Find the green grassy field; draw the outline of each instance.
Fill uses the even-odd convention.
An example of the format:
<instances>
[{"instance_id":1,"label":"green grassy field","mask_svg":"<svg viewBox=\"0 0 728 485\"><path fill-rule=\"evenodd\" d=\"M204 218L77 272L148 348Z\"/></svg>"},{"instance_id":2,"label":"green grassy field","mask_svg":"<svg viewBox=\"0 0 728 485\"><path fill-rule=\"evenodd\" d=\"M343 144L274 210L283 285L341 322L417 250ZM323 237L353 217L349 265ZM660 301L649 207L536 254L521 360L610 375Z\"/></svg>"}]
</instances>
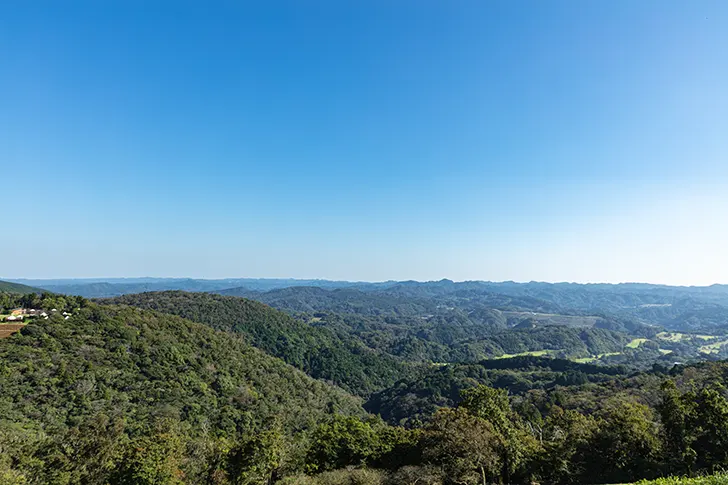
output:
<instances>
[{"instance_id":1,"label":"green grassy field","mask_svg":"<svg viewBox=\"0 0 728 485\"><path fill-rule=\"evenodd\" d=\"M684 340L689 340L693 338L696 338L704 340L710 340L718 337L710 335L692 334L688 334L677 332L661 332L656 335L656 338L663 340L674 342L680 342Z\"/></svg>"},{"instance_id":2,"label":"green grassy field","mask_svg":"<svg viewBox=\"0 0 728 485\"><path fill-rule=\"evenodd\" d=\"M582 364L586 363L590 363L595 361L598 360L598 357L591 356L593 357L589 357L570 359L573 361L577 363L582 363Z\"/></svg>"},{"instance_id":3,"label":"green grassy field","mask_svg":"<svg viewBox=\"0 0 728 485\"><path fill-rule=\"evenodd\" d=\"M642 343L646 342L649 339L643 338L635 338L625 346L628 348L632 348L635 349L639 347Z\"/></svg>"},{"instance_id":4,"label":"green grassy field","mask_svg":"<svg viewBox=\"0 0 728 485\"><path fill-rule=\"evenodd\" d=\"M728 485L728 473L719 473L719 474L708 476L692 478L670 477L650 481L644 480L636 483L639 485Z\"/></svg>"},{"instance_id":5,"label":"green grassy field","mask_svg":"<svg viewBox=\"0 0 728 485\"><path fill-rule=\"evenodd\" d=\"M713 353L718 353L721 347L728 344L728 340L724 340L701 346L698 350L701 352L710 354Z\"/></svg>"},{"instance_id":6,"label":"green grassy field","mask_svg":"<svg viewBox=\"0 0 728 485\"><path fill-rule=\"evenodd\" d=\"M612 352L608 353L603 353L598 355L598 358L601 359L601 358L613 356L620 355L623 353L621 352Z\"/></svg>"},{"instance_id":7,"label":"green grassy field","mask_svg":"<svg viewBox=\"0 0 728 485\"><path fill-rule=\"evenodd\" d=\"M577 363L591 363L605 357L620 355L623 353L621 352L612 352L610 353L603 353L596 356L592 356L588 357L571 359L573 361Z\"/></svg>"}]
</instances>

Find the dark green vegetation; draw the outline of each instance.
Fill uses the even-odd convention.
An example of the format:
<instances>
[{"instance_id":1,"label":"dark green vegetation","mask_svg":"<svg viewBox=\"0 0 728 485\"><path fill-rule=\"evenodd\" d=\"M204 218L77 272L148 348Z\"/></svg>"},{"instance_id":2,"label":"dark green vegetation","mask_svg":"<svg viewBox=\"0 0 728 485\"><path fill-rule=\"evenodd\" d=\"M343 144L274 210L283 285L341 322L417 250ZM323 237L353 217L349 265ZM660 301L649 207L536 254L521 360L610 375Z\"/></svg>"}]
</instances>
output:
<instances>
[{"instance_id":1,"label":"dark green vegetation","mask_svg":"<svg viewBox=\"0 0 728 485\"><path fill-rule=\"evenodd\" d=\"M30 286L4 281L0 281L0 292L4 292L20 294L39 293L44 291Z\"/></svg>"},{"instance_id":2,"label":"dark green vegetation","mask_svg":"<svg viewBox=\"0 0 728 485\"><path fill-rule=\"evenodd\" d=\"M200 483L216 472L218 453L236 454L253 439L260 439L259 430L269 430L271 441L309 430L332 413L364 417L359 401L343 391L316 380L249 345L239 338L181 318L132 308L104 307L73 297L61 307L74 311L68 320L57 314L48 319L34 322L0 344L0 441L3 452L1 468L7 476L23 476L37 483L104 483L111 478L115 483L156 483L174 479L184 463L184 474L189 483ZM241 466L233 456L219 467Z\"/></svg>"},{"instance_id":3,"label":"dark green vegetation","mask_svg":"<svg viewBox=\"0 0 728 485\"><path fill-rule=\"evenodd\" d=\"M58 295L45 292L43 293L30 292L24 293L14 292L10 293L6 292L0 292L0 314L10 311L17 308L31 308L45 310L49 310L56 309L59 314L65 311L71 312L76 309L87 303L83 297Z\"/></svg>"},{"instance_id":4,"label":"dark green vegetation","mask_svg":"<svg viewBox=\"0 0 728 485\"><path fill-rule=\"evenodd\" d=\"M539 326L528 320L514 327L496 310L484 310L466 315L456 311L441 315L432 315L427 318L413 317L351 315L320 312L310 316L298 315L312 325L333 329L339 333L352 335L371 347L411 361L446 362L469 362L507 355L544 351L552 356L568 358L583 358L610 353L622 352L633 338L627 334L599 328L574 328L556 325Z\"/></svg>"},{"instance_id":5,"label":"dark green vegetation","mask_svg":"<svg viewBox=\"0 0 728 485\"><path fill-rule=\"evenodd\" d=\"M562 292L520 293L483 292L482 284L410 283L367 288L292 288L247 294L278 306L288 313L239 297L171 291L129 295L99 302L50 294L0 294L0 312L14 308L58 309L47 319L34 319L19 333L0 341L0 483L115 484L268 484L309 485L370 484L599 483L621 483L664 476L698 475L728 468L728 418L728 363L708 362L673 367L673 360L716 359L724 353L724 336L669 331L631 315L588 311L591 302L614 297L610 289L590 288L564 289L574 307L567 310ZM661 298L652 287L639 301Z\"/></svg>"},{"instance_id":6,"label":"dark green vegetation","mask_svg":"<svg viewBox=\"0 0 728 485\"><path fill-rule=\"evenodd\" d=\"M674 330L725 329L728 324L728 286L716 285L709 287L670 287L655 285L579 285L575 284L459 282L444 281L423 283L414 282L394 283L384 287L363 285L341 289L331 289L296 287L261 292L241 288L216 291L225 294L252 298L285 310L299 312L332 311L338 313L350 313L386 315L421 315L424 310L435 313L450 309L458 309L467 313L484 309L497 309L509 312L533 312L547 317L551 314L553 323L558 323L564 315L590 317L581 325L594 325L614 330L638 332L645 331L644 326L662 326ZM550 319L537 316L536 320L545 323Z\"/></svg>"},{"instance_id":7,"label":"dark green vegetation","mask_svg":"<svg viewBox=\"0 0 728 485\"><path fill-rule=\"evenodd\" d=\"M728 327L728 287L718 286L702 288L649 285L586 285L530 283L526 284L473 282L454 283L444 280L430 283L409 282L358 286L334 289L295 287L265 291L251 291L244 288L224 290L219 292L255 299L285 311L311 324L335 329L355 335L369 346L407 359L437 362L464 362L507 355L547 351L550 356L596 361L609 365L626 364L645 369L657 362L662 364L728 357L728 346L723 345ZM712 337L708 342L686 339L678 343L657 337L664 329L692 334L699 333ZM601 330L596 345L589 344L595 339L585 334L584 329ZM624 337L647 340L627 346ZM564 327L580 330L582 334L568 334ZM513 329L523 331L518 335L513 334Z\"/></svg>"},{"instance_id":8,"label":"dark green vegetation","mask_svg":"<svg viewBox=\"0 0 728 485\"><path fill-rule=\"evenodd\" d=\"M463 282L457 283L451 281L360 283L313 280L267 280L245 279L210 280L145 278L103 281L45 280L36 283L51 290L89 296L109 296L133 292L179 289L198 292L209 291L230 296L240 296L262 302L288 313L310 326L323 327L335 331L348 347L352 339L368 348L410 361L459 362L517 354L546 352L551 356L594 361L608 365L626 364L645 369L655 363L688 362L728 357L728 346L720 344L728 339L728 286L687 287L635 284L608 285L604 284L581 285L575 284ZM542 345L521 333L523 346L514 344L513 339L505 346L491 340L496 330L527 329L552 326L600 329L650 341L633 347L614 345L601 351L564 336L564 346L552 346L557 337L550 338ZM663 330L712 336L711 342L685 340L678 344L654 337ZM350 390L366 388L365 394L392 383L386 378L363 388L358 381L350 385L340 375L331 379ZM613 336L612 340L625 340L624 336ZM292 363L309 371L313 369Z\"/></svg>"},{"instance_id":9,"label":"dark green vegetation","mask_svg":"<svg viewBox=\"0 0 728 485\"><path fill-rule=\"evenodd\" d=\"M507 390L511 395L523 397L531 391L551 391L559 387L580 385L590 383L604 383L627 374L625 367L609 367L575 363L567 360L538 357L524 356L498 360L488 360L477 363L451 365L434 367L416 379L402 380L395 385L372 396L365 405L368 411L379 415L392 424L410 425L418 420L427 420L441 407L455 407L459 403L462 391L477 385L487 385L491 387Z\"/></svg>"},{"instance_id":10,"label":"dark green vegetation","mask_svg":"<svg viewBox=\"0 0 728 485\"><path fill-rule=\"evenodd\" d=\"M332 382L356 394L365 395L388 386L409 373L412 366L401 360L365 346L356 339L338 333L328 328L311 326L257 302L238 298L198 293L172 292L161 292L122 296L108 301L110 303L130 305L177 315L206 324L216 329L243 335L251 344L277 357L317 378Z\"/></svg>"}]
</instances>

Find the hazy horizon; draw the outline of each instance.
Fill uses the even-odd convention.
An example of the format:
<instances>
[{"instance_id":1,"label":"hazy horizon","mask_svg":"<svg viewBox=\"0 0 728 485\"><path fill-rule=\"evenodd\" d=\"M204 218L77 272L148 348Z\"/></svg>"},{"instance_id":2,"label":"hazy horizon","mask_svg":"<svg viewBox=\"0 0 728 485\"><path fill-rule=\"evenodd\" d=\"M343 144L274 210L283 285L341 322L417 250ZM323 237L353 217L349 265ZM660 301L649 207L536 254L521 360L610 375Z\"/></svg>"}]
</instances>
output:
<instances>
[{"instance_id":1,"label":"hazy horizon","mask_svg":"<svg viewBox=\"0 0 728 485\"><path fill-rule=\"evenodd\" d=\"M669 284L657 282L635 281L619 281L615 282L599 281L556 281L534 280L502 280L480 279L456 280L448 277L427 280L405 279L373 280L337 279L310 277L272 277L240 276L212 278L188 276L123 276L101 277L45 277L33 278L0 276L0 281L25 282L66 282L70 283L77 282L83 283L108 282L114 283L173 280L218 281L235 281L244 280L293 281L345 283L360 284L376 284L409 282L424 283L434 283L447 280L456 283L474 282L500 284L504 283L525 284L555 284L598 285L640 285L688 287L728 286L728 283L716 282L708 284L693 285L681 284Z\"/></svg>"},{"instance_id":2,"label":"hazy horizon","mask_svg":"<svg viewBox=\"0 0 728 485\"><path fill-rule=\"evenodd\" d=\"M728 54L728 2L626 1L577 3L563 0L515 2L332 2L279 4L78 2L10 2L0 5L0 41L6 75L0 78L0 173L4 182L5 233L0 240L0 272L15 277L157 274L216 278L239 274L341 280L456 280L605 282L642 281L674 285L705 285L728 281Z\"/></svg>"}]
</instances>

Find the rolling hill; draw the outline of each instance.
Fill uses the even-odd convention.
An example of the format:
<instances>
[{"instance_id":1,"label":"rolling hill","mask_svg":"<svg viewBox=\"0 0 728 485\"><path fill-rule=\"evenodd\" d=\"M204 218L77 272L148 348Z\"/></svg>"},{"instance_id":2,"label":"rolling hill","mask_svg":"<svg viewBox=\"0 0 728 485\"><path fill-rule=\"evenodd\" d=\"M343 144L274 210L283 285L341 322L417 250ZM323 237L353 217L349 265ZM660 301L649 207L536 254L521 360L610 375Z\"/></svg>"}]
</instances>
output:
<instances>
[{"instance_id":1,"label":"rolling hill","mask_svg":"<svg viewBox=\"0 0 728 485\"><path fill-rule=\"evenodd\" d=\"M627 374L626 368L619 366L610 367L576 363L567 360L525 356L501 360L486 360L478 363L456 364L434 367L414 379L404 379L392 387L373 395L365 405L366 409L393 424L401 424L416 420L427 420L440 408L454 406L460 401L461 391L482 384L497 388L507 389L511 395L523 395L531 391L553 389L557 386L570 386L588 383L603 383Z\"/></svg>"},{"instance_id":2,"label":"rolling hill","mask_svg":"<svg viewBox=\"0 0 728 485\"><path fill-rule=\"evenodd\" d=\"M416 315L436 311L437 303L432 301L397 295L379 291L373 292L367 292L354 288L342 288L328 289L317 287L302 287L298 286L271 290L266 292L252 291L246 288L235 288L217 291L220 295L245 297L259 301L278 309L293 312L307 312L330 311L341 313L372 315Z\"/></svg>"},{"instance_id":3,"label":"rolling hill","mask_svg":"<svg viewBox=\"0 0 728 485\"><path fill-rule=\"evenodd\" d=\"M0 281L0 292L15 293L24 294L35 293L39 293L44 290L37 288L21 284L4 281Z\"/></svg>"},{"instance_id":4,"label":"rolling hill","mask_svg":"<svg viewBox=\"0 0 728 485\"><path fill-rule=\"evenodd\" d=\"M151 418L159 413L198 423L203 417L212 427L240 429L259 425L276 415L295 430L308 427L331 408L347 414L362 414L358 400L339 389L317 380L245 343L243 339L179 317L125 307L103 306L89 303L87 307L79 309L67 320L56 314L50 320L32 321L20 333L0 342L0 393L3 397L0 407L4 419L36 426L67 426L102 410L124 414L131 413L141 419Z\"/></svg>"},{"instance_id":5,"label":"rolling hill","mask_svg":"<svg viewBox=\"0 0 728 485\"><path fill-rule=\"evenodd\" d=\"M248 342L270 354L278 357L314 377L335 383L355 394L364 396L387 387L411 371L413 366L388 354L369 348L356 339L335 332L328 328L312 326L260 303L242 298L201 293L189 293L177 291L128 295L101 301L106 304L123 304L181 316L217 329L242 335Z\"/></svg>"},{"instance_id":6,"label":"rolling hill","mask_svg":"<svg viewBox=\"0 0 728 485\"><path fill-rule=\"evenodd\" d=\"M21 332L0 341L0 448L0 483L62 483L77 484L168 483L220 483L212 478L229 473L221 468L240 454L248 442L266 437L278 444L285 440L293 446L332 415L365 417L360 400L333 386L310 377L299 370L247 344L243 339L176 316L127 307L103 306L85 302L68 319L56 314L45 320L31 321Z\"/></svg>"}]
</instances>

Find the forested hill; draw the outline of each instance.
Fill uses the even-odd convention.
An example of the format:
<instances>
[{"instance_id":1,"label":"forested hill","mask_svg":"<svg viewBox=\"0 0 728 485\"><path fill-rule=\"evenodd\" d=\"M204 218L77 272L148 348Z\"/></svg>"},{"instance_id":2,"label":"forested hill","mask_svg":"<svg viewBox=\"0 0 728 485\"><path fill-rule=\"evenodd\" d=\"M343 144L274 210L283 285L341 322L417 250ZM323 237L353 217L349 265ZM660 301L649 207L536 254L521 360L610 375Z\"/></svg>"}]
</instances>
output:
<instances>
[{"instance_id":1,"label":"forested hill","mask_svg":"<svg viewBox=\"0 0 728 485\"><path fill-rule=\"evenodd\" d=\"M527 283L475 281L454 282L449 280L422 282L412 281L371 283L316 280L234 279L217 280L146 278L125 279L65 280L14 280L21 283L58 293L98 298L152 291L180 290L194 292L209 292L250 298L289 312L316 312L323 311L370 316L392 315L401 316L419 316L445 312L449 307L466 312L494 309L509 311L528 311L559 316L598 316L613 324L617 323L629 332L644 333L639 324L664 327L668 330L713 333L728 332L728 285L714 285L706 287L678 287L642 284L584 284L531 282Z\"/></svg>"},{"instance_id":2,"label":"forested hill","mask_svg":"<svg viewBox=\"0 0 728 485\"><path fill-rule=\"evenodd\" d=\"M408 375L413 365L385 353L368 348L358 340L335 332L328 328L311 326L261 303L240 298L207 294L172 291L128 295L101 301L106 304L124 304L181 316L210 326L216 329L242 334L253 345L277 357L315 377L332 382L356 394L364 396L390 386L399 379Z\"/></svg>"},{"instance_id":3,"label":"forested hill","mask_svg":"<svg viewBox=\"0 0 728 485\"><path fill-rule=\"evenodd\" d=\"M33 426L68 426L98 413L133 414L136 420L147 421L157 416L168 416L198 425L205 421L206 425L233 433L237 430L251 429L274 417L281 418L290 429L306 428L333 409L346 414L363 414L358 400L339 389L311 378L280 360L252 347L237 336L223 333L179 317L128 307L101 306L87 302L84 307L76 309L68 320L57 314L46 320L31 321L20 333L0 342L0 396L1 417L18 423L29 422Z\"/></svg>"},{"instance_id":4,"label":"forested hill","mask_svg":"<svg viewBox=\"0 0 728 485\"><path fill-rule=\"evenodd\" d=\"M494 388L505 389L513 396L523 396L529 393L540 391L552 391L558 388L583 385L589 383L605 383L627 375L629 370L623 366L601 366L577 363L568 360L529 356L521 356L507 359L487 360L476 363L453 364L433 367L416 378L398 382L395 386L375 394L365 404L366 409L393 424L406 424L416 420L427 421L439 408L456 406L460 402L462 391L483 384Z\"/></svg>"},{"instance_id":5,"label":"forested hill","mask_svg":"<svg viewBox=\"0 0 728 485\"><path fill-rule=\"evenodd\" d=\"M14 283L9 282L0 280L0 292L15 293L21 294L38 293L42 292L43 290L22 284Z\"/></svg>"},{"instance_id":6,"label":"forested hill","mask_svg":"<svg viewBox=\"0 0 728 485\"><path fill-rule=\"evenodd\" d=\"M434 301L387 293L383 291L369 292L354 288L327 289L318 287L305 287L299 286L271 290L266 292L252 291L246 288L235 288L217 291L220 295L245 297L259 301L278 309L294 312L306 312L331 311L342 313L369 315L396 315L405 316L416 315L436 311L438 303Z\"/></svg>"},{"instance_id":7,"label":"forested hill","mask_svg":"<svg viewBox=\"0 0 728 485\"><path fill-rule=\"evenodd\" d=\"M392 427L365 412L358 397L310 377L244 341L256 340L289 352L304 365L319 352L348 376L355 370L368 371L367 361L343 358L349 342L254 302L223 296L169 292L132 296L123 301L207 318L217 326L238 332L224 332L160 311L57 295L14 295L10 307L59 308L47 318L31 319L21 331L0 342L0 483L120 485L245 484L316 485L398 485L417 482L432 485L499 483L622 483L669 474L681 475L711 472L728 467L728 401L725 390L728 363L707 363L691 366L655 366L649 373L531 356L469 363L431 366L411 378L404 375L395 385L370 397L367 408L404 427ZM540 341L561 336L537 329L523 330ZM610 337L603 329L587 329L593 337ZM557 327L571 334L585 330ZM324 345L318 341L328 335L334 337ZM607 340L588 345L613 345Z\"/></svg>"},{"instance_id":8,"label":"forested hill","mask_svg":"<svg viewBox=\"0 0 728 485\"><path fill-rule=\"evenodd\" d=\"M226 452L263 430L278 430L285 434L311 429L332 413L365 417L360 400L337 388L317 380L244 342L242 338L175 316L127 307L101 306L83 300L68 319L58 314L30 322L21 332L0 341L0 470L0 483L27 483L3 474L8 467L25 469L30 483L108 483L109 475L118 474L111 483L158 483L170 467L184 467L187 483L209 483L209 465L215 463L215 453ZM160 455L165 462L155 462Z\"/></svg>"}]
</instances>

